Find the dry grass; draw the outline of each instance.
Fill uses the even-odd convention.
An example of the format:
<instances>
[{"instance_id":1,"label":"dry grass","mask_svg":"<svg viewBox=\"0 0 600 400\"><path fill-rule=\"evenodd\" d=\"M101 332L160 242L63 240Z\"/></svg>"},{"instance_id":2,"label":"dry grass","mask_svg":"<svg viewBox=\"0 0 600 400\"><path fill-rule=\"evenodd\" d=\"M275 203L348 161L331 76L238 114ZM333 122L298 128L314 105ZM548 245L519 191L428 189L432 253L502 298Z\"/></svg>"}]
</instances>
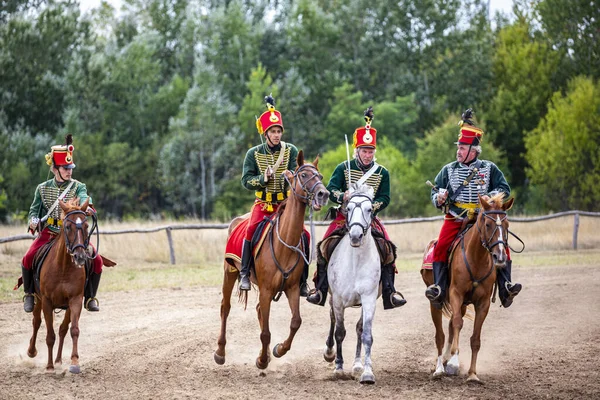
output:
<instances>
[{"instance_id":1,"label":"dry grass","mask_svg":"<svg viewBox=\"0 0 600 400\"><path fill-rule=\"evenodd\" d=\"M225 229L217 230L172 230L177 265L170 265L166 231L144 234L100 235L100 249L102 254L118 262L118 266L107 270L102 279L101 291L115 291L165 287L177 289L201 285L219 285L222 280L222 263L227 233ZM585 264L598 265L600 260L600 218L581 217L578 238L578 252L572 251L573 217L564 217L547 221L528 223L511 222L511 228L526 244L525 253L512 255L516 264L529 267L552 265ZM402 271L419 271L425 245L438 234L441 221L387 226L389 233L399 250L398 268ZM17 301L22 295L22 291L11 291L20 273L20 261L30 245L29 241L22 241L0 244L0 302ZM108 231L163 226L182 222L106 223L101 222L102 231ZM23 227L0 226L0 237L23 234ZM321 238L325 230L325 226L317 226L316 237ZM511 246L520 250L520 244L510 237ZM198 221L185 221L189 223L201 223ZM315 268L314 261L310 268Z\"/></svg>"}]
</instances>

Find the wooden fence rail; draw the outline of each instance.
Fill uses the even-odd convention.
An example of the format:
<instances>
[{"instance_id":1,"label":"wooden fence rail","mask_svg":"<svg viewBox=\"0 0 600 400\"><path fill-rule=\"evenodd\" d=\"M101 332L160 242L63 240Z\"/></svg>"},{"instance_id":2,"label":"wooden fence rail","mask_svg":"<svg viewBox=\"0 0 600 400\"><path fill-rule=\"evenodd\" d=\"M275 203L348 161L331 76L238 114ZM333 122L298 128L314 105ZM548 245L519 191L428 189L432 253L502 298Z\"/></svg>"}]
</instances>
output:
<instances>
[{"instance_id":1,"label":"wooden fence rail","mask_svg":"<svg viewBox=\"0 0 600 400\"><path fill-rule=\"evenodd\" d=\"M182 224L180 225L167 225L158 227L142 229L131 229L108 231L98 231L102 235L113 235L137 233L153 233L165 230L167 237L169 248L171 265L176 263L175 253L171 231L176 230L192 229L196 230L201 229L227 229L230 224ZM545 216L531 217L511 217L510 222L524 222L524 223L541 221L573 215L574 221L572 243L572 248L577 251L577 244L580 216L600 217L600 212L590 212L574 210L550 214ZM393 225L415 223L443 220L443 216L436 216L434 217L410 218L398 220L384 220L384 225ZM22 240L31 240L36 238L30 234L25 234L0 238L0 244L5 243ZM314 221L315 225L320 226L325 226L329 225L329 221Z\"/></svg>"}]
</instances>

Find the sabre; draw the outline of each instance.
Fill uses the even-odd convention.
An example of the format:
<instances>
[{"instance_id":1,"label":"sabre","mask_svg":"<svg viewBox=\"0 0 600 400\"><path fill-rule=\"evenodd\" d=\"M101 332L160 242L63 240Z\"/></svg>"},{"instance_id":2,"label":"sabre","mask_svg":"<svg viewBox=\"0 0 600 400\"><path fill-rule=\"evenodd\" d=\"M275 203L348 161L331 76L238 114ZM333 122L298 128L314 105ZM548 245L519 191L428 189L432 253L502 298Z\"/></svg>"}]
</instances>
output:
<instances>
[{"instance_id":1,"label":"sabre","mask_svg":"<svg viewBox=\"0 0 600 400\"><path fill-rule=\"evenodd\" d=\"M348 188L350 188L351 184L351 178L350 161L349 144L348 139L346 134L345 133L346 150L347 154L348 166Z\"/></svg>"}]
</instances>

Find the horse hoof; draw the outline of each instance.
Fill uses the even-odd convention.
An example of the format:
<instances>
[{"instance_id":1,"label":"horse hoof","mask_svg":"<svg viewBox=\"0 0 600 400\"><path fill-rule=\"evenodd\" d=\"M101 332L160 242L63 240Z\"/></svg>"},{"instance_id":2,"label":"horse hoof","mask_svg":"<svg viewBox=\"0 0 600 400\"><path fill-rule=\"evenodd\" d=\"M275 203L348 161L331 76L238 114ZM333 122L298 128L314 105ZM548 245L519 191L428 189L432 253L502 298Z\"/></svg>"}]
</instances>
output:
<instances>
[{"instance_id":1,"label":"horse hoof","mask_svg":"<svg viewBox=\"0 0 600 400\"><path fill-rule=\"evenodd\" d=\"M52 367L47 367L45 371L45 374L54 374L55 372L54 368Z\"/></svg>"},{"instance_id":2,"label":"horse hoof","mask_svg":"<svg viewBox=\"0 0 600 400\"><path fill-rule=\"evenodd\" d=\"M80 367L79 365L70 365L69 368L69 372L75 374L79 374L81 372Z\"/></svg>"},{"instance_id":3,"label":"horse hoof","mask_svg":"<svg viewBox=\"0 0 600 400\"><path fill-rule=\"evenodd\" d=\"M435 379L440 379L447 373L443 370L439 370L441 371L435 371L432 376L434 380Z\"/></svg>"},{"instance_id":4,"label":"horse hoof","mask_svg":"<svg viewBox=\"0 0 600 400\"><path fill-rule=\"evenodd\" d=\"M279 348L280 344L278 344L273 347L272 353L274 357L279 358L285 354L279 354L278 350L278 346Z\"/></svg>"},{"instance_id":5,"label":"horse hoof","mask_svg":"<svg viewBox=\"0 0 600 400\"><path fill-rule=\"evenodd\" d=\"M256 367L260 369L266 369L269 363L267 359L267 361L265 364L261 363L260 358L260 357L256 359Z\"/></svg>"},{"instance_id":6,"label":"horse hoof","mask_svg":"<svg viewBox=\"0 0 600 400\"><path fill-rule=\"evenodd\" d=\"M485 384L476 376L478 375L472 374L467 378L467 382L470 383L472 383L481 385Z\"/></svg>"},{"instance_id":7,"label":"horse hoof","mask_svg":"<svg viewBox=\"0 0 600 400\"><path fill-rule=\"evenodd\" d=\"M360 364L354 364L352 368L352 372L354 375L358 375L362 373L363 371L363 366ZM362 377L361 378L362 380Z\"/></svg>"},{"instance_id":8,"label":"horse hoof","mask_svg":"<svg viewBox=\"0 0 600 400\"><path fill-rule=\"evenodd\" d=\"M216 353L218 352L214 352L214 361L219 365L223 365L225 362L225 356L221 356Z\"/></svg>"},{"instance_id":9,"label":"horse hoof","mask_svg":"<svg viewBox=\"0 0 600 400\"><path fill-rule=\"evenodd\" d=\"M452 364L448 363L446 366L446 374L451 376L455 376L458 375L459 371L459 365Z\"/></svg>"},{"instance_id":10,"label":"horse hoof","mask_svg":"<svg viewBox=\"0 0 600 400\"><path fill-rule=\"evenodd\" d=\"M32 352L28 351L27 353L28 357L33 358L35 358L37 354L37 350L36 350Z\"/></svg>"},{"instance_id":11,"label":"horse hoof","mask_svg":"<svg viewBox=\"0 0 600 400\"><path fill-rule=\"evenodd\" d=\"M360 383L363 384L373 384L375 383L375 379L373 374L371 373L363 373L360 378Z\"/></svg>"},{"instance_id":12,"label":"horse hoof","mask_svg":"<svg viewBox=\"0 0 600 400\"><path fill-rule=\"evenodd\" d=\"M334 361L336 356L336 352L331 348L328 348L326 347L323 353L323 358L324 356L325 361L329 362L333 362Z\"/></svg>"}]
</instances>

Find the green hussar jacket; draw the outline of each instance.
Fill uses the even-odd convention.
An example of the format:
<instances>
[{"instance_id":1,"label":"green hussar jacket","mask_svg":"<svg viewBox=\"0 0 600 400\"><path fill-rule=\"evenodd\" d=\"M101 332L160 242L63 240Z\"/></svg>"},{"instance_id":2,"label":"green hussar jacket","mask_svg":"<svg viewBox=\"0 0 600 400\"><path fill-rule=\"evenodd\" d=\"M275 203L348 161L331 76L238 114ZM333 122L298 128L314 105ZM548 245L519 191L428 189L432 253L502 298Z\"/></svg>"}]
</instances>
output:
<instances>
[{"instance_id":1,"label":"green hussar jacket","mask_svg":"<svg viewBox=\"0 0 600 400\"><path fill-rule=\"evenodd\" d=\"M273 167L280 155L280 149L272 152L267 144L262 144L249 149L245 157L241 181L243 186L250 190L254 190L257 198L270 203L278 203L284 200L287 196L287 183L282 175L285 170L295 171L297 164L298 149L293 144L285 143L285 148L282 161L277 170L266 184L264 180L264 173L268 167Z\"/></svg>"},{"instance_id":2,"label":"green hussar jacket","mask_svg":"<svg viewBox=\"0 0 600 400\"><path fill-rule=\"evenodd\" d=\"M435 187L448 190L448 199L455 197L449 204L449 213L455 217L462 218L467 216L469 209L472 213L477 212L479 205L478 194L492 196L500 192L505 194L504 199L507 200L511 193L511 189L502 172L493 162L485 160L477 160L468 165L462 164L457 161L452 162L444 166L435 178ZM474 169L478 169L465 187L457 196L455 194L459 187L462 186ZM437 203L438 192L432 189L431 194L431 200L434 206L441 208Z\"/></svg>"},{"instance_id":3,"label":"green hussar jacket","mask_svg":"<svg viewBox=\"0 0 600 400\"><path fill-rule=\"evenodd\" d=\"M30 222L33 217L42 218L47 214L49 210L68 185L70 181L57 185L56 180L52 179L38 185L35 191L35 195L29 211L28 217ZM76 180L72 179L73 183L68 192L62 199L66 202L74 198L79 198L80 205L89 199L89 205L92 205L92 200L87 191L86 185ZM61 210L60 205L57 205L50 214L44 226L40 226L40 231L47 225L52 232L58 233L62 224L60 217Z\"/></svg>"},{"instance_id":4,"label":"green hussar jacket","mask_svg":"<svg viewBox=\"0 0 600 400\"><path fill-rule=\"evenodd\" d=\"M365 183L374 189L373 212L376 215L388 206L390 201L390 184L389 171L384 167L379 164L374 173L367 179ZM342 204L345 191L348 189L348 162L344 161L336 167L326 188L330 191L330 200L338 204ZM361 170L357 164L356 159L350 160L351 180L352 183L356 183L366 172Z\"/></svg>"}]
</instances>

